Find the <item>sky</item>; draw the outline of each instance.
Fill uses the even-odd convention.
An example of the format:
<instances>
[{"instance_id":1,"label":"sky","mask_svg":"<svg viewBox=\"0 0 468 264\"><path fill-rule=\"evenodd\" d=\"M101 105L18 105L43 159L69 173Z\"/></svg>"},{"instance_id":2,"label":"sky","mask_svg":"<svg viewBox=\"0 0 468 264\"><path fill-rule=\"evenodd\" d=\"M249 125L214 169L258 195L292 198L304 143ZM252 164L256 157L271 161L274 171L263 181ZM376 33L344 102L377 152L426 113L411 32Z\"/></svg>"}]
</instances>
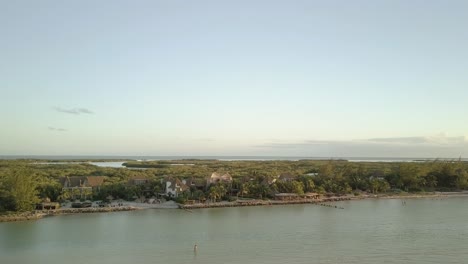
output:
<instances>
[{"instance_id":1,"label":"sky","mask_svg":"<svg viewBox=\"0 0 468 264\"><path fill-rule=\"evenodd\" d=\"M128 1L112 0L50 1L0 0L0 155L237 155L339 157L468 157L468 1L404 0L315 1L311 0L242 0L230 1L208 0L150 0Z\"/></svg>"}]
</instances>

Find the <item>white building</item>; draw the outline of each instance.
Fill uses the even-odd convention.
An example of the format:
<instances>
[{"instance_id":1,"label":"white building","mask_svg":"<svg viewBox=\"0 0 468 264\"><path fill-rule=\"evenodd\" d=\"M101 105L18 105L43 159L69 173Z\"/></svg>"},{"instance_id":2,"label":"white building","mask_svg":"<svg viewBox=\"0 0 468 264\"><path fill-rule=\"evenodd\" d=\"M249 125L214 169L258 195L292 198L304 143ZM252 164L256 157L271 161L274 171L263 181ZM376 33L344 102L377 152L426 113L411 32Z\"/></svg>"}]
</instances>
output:
<instances>
[{"instance_id":1,"label":"white building","mask_svg":"<svg viewBox=\"0 0 468 264\"><path fill-rule=\"evenodd\" d=\"M185 191L189 190L189 187L177 178L173 178L166 180L165 194L168 196L177 197L178 197L179 194Z\"/></svg>"}]
</instances>

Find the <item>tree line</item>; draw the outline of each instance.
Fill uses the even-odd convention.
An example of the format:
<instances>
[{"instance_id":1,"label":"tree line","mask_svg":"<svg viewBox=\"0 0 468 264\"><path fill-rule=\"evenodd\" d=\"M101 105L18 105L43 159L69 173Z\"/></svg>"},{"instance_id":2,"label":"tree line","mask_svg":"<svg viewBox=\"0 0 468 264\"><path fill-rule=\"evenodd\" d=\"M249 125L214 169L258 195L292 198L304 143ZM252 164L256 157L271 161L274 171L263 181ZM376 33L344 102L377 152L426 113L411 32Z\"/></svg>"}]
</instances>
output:
<instances>
[{"instance_id":1,"label":"tree line","mask_svg":"<svg viewBox=\"0 0 468 264\"><path fill-rule=\"evenodd\" d=\"M208 160L164 161L146 162L142 165L149 169L105 168L87 164L39 164L35 161L27 160L4 161L0 162L0 212L9 211L25 211L32 210L37 202L45 198L55 201L70 199L70 194L63 191L58 179L67 176L107 176L100 192L92 195L94 199L105 199L109 196L129 200L139 197L152 196L165 190L161 179L168 176L177 177L181 179L193 177L201 179L209 176L213 172L229 172L234 178L230 184L217 183L201 190L193 187L177 199L181 202L191 199L230 200L233 196L248 198L273 198L275 193L295 193L299 195L309 192L344 194L356 193L416 192L449 191L464 190L468 188L468 163L460 161L405 162L401 163L365 162L356 163L339 160L331 161L302 160L298 161L224 161ZM132 186L127 184L132 177L144 177L149 179L149 184L142 186ZM286 172L296 177L290 181L273 180L279 175ZM138 167L138 162L132 162L132 167ZM187 165L170 166L174 163Z\"/></svg>"}]
</instances>

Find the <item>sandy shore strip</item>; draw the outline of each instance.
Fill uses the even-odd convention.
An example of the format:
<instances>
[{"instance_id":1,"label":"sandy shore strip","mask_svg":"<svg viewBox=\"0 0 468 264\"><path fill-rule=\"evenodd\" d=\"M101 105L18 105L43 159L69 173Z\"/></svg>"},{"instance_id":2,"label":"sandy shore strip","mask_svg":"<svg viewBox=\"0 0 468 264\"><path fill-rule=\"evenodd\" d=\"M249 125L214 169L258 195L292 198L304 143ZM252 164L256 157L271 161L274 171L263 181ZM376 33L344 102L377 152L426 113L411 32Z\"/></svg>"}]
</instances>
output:
<instances>
[{"instance_id":1,"label":"sandy shore strip","mask_svg":"<svg viewBox=\"0 0 468 264\"><path fill-rule=\"evenodd\" d=\"M120 203L115 202L111 203L110 206L103 207L99 207L95 202L92 207L84 208L71 208L71 203L66 205L61 208L57 210L47 210L39 211L39 210L28 212L23 212L0 215L0 222L10 222L21 221L36 220L41 219L48 216L67 215L73 214L96 213L106 213L115 212L130 211L146 209L178 209L179 205L173 201L168 201L163 203L153 204L133 202L120 202L121 206L117 205Z\"/></svg>"},{"instance_id":2,"label":"sandy shore strip","mask_svg":"<svg viewBox=\"0 0 468 264\"><path fill-rule=\"evenodd\" d=\"M283 201L269 200L250 200L230 202L220 202L206 203L202 203L187 205L180 205L180 209L190 210L192 209L215 208L234 207L257 206L285 205L294 204L315 204L325 202L337 201L352 200L349 198L342 197L344 198L322 199L315 200L309 199L300 199Z\"/></svg>"},{"instance_id":3,"label":"sandy shore strip","mask_svg":"<svg viewBox=\"0 0 468 264\"><path fill-rule=\"evenodd\" d=\"M303 199L287 200L283 201L279 200L258 200L254 199L248 200L239 200L231 202L225 202L203 203L179 205L179 209L191 210L191 209L214 208L234 207L255 206L285 205L294 204L318 204L342 201L372 199L406 199L429 198L437 198L463 196L468 196L468 192L465 191L461 192L441 192L417 194L403 194L393 195L381 194L371 195L373 194L359 196L349 195L337 197L330 197L318 199Z\"/></svg>"},{"instance_id":4,"label":"sandy shore strip","mask_svg":"<svg viewBox=\"0 0 468 264\"><path fill-rule=\"evenodd\" d=\"M93 203L94 207L84 208L72 208L68 205L57 210L39 211L6 214L0 216L0 222L7 222L22 221L37 220L47 216L66 215L72 214L95 213L104 213L139 210L146 209L183 209L189 211L192 209L213 208L239 207L250 206L267 206L278 205L301 204L319 204L343 201L369 199L406 199L429 198L444 198L464 196L468 196L468 191L462 191L460 192L441 192L417 194L397 194L395 195L381 194L372 195L372 194L356 196L352 195L337 197L330 197L318 199L301 199L281 201L282 200L259 200L255 199L245 200L239 200L231 202L224 201L222 202L214 202L191 204L178 204L173 201L169 201L162 203L151 204L135 202L119 202L112 203L107 207L98 207Z\"/></svg>"}]
</instances>

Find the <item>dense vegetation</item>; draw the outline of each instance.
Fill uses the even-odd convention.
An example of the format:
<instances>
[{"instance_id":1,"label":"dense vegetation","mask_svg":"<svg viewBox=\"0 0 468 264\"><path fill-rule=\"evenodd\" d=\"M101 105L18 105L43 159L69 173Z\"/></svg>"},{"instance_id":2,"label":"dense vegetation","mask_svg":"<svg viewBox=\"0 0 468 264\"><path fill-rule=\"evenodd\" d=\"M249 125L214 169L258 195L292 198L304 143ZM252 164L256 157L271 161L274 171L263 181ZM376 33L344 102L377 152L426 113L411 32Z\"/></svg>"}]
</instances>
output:
<instances>
[{"instance_id":1,"label":"dense vegetation","mask_svg":"<svg viewBox=\"0 0 468 264\"><path fill-rule=\"evenodd\" d=\"M339 160L331 161L302 160L298 161L236 161L190 160L140 162L127 162L128 167L147 169L108 168L100 167L85 163L53 164L41 164L31 160L2 160L0 164L0 211L25 211L32 210L37 202L44 198L59 201L69 199L71 194L63 191L58 179L65 176L106 176L106 180L99 193L92 194L94 199L105 199L109 196L128 200L157 194L163 192L162 178L168 176L182 179L191 177L203 179L215 172L228 172L235 178L231 184L216 184L202 190L192 188L179 197L178 201L183 202L188 199L209 199L213 200L232 199L232 196L255 198L271 198L276 193L280 192L302 194L307 192L332 193L342 194L366 192L373 193L398 192L445 191L463 190L468 188L468 164L460 161L443 161L400 163L356 163ZM133 186L128 184L128 180L135 177L143 177L149 179L150 183L144 186ZM270 184L272 180L282 173L288 173L296 177L293 181L284 182L280 181Z\"/></svg>"}]
</instances>

